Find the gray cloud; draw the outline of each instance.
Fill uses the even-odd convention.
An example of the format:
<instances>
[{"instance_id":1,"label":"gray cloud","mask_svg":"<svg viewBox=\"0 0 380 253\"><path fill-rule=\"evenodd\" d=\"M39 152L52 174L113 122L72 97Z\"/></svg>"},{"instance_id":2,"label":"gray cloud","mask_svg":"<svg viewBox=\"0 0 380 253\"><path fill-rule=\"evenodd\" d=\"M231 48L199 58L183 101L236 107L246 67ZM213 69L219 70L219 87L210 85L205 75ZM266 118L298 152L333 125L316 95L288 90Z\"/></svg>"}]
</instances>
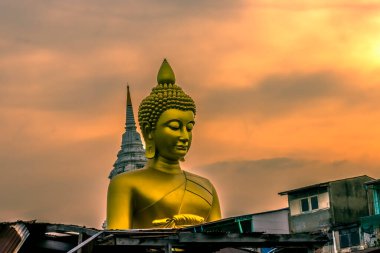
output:
<instances>
[{"instance_id":1,"label":"gray cloud","mask_svg":"<svg viewBox=\"0 0 380 253\"><path fill-rule=\"evenodd\" d=\"M21 136L14 139L12 150L6 151L6 147L1 147L0 158L0 172L2 176L0 180L1 189L0 193L2 220L9 220L22 219L26 220L35 219L42 221L70 223L80 224L100 227L105 215L105 205L109 171L116 156L117 147L113 138L109 136L85 141L62 144L58 143L44 144L43 148L39 142ZM19 159L15 159L11 152L16 151Z\"/></svg>"},{"instance_id":2,"label":"gray cloud","mask_svg":"<svg viewBox=\"0 0 380 253\"><path fill-rule=\"evenodd\" d=\"M240 115L246 113L253 115L259 115L263 117L272 117L276 115L280 115L312 106L318 106L318 102L328 99L336 99L345 103L346 100L355 101L355 97L363 95L357 88L351 88L344 79L330 72L319 72L321 73L307 74L294 73L290 75L275 75L269 76L255 85L246 88L224 89L218 89L207 91L200 101L203 112L207 115L236 114Z\"/></svg>"},{"instance_id":3,"label":"gray cloud","mask_svg":"<svg viewBox=\"0 0 380 253\"><path fill-rule=\"evenodd\" d=\"M137 2L133 1L114 1L110 2L101 0L94 1L90 3L83 1L36 1L25 1L21 4L6 0L0 3L0 34L3 40L8 40L13 52L32 47L38 47L58 49L62 51L81 51L98 47L107 43L120 43L138 46L142 43L146 45L145 48L152 47L156 43L169 43L178 35L183 36L185 28L189 26L189 20L199 20L227 19L235 15L242 6L242 1L179 1L156 1L146 0ZM0 51L5 54L10 51L5 49Z\"/></svg>"},{"instance_id":4,"label":"gray cloud","mask_svg":"<svg viewBox=\"0 0 380 253\"><path fill-rule=\"evenodd\" d=\"M70 111L78 114L91 111L95 113L102 109L106 108L115 98L119 97L118 93L126 93L121 81L114 77L106 77L96 76L96 77L78 80L76 79L64 78L53 80L56 82L47 82L41 83L36 86L32 84L24 83L19 83L15 85L10 89L4 85L0 90L0 105L4 108L24 108L48 111Z\"/></svg>"},{"instance_id":5,"label":"gray cloud","mask_svg":"<svg viewBox=\"0 0 380 253\"><path fill-rule=\"evenodd\" d=\"M0 2L0 68L0 105L4 108L20 108L24 107L48 110L63 110L80 112L107 106L118 92L125 92L121 85L127 81L142 84L133 88L134 94L145 93L154 85L155 75L162 59L169 54L187 56L182 52L192 52L190 40L200 43L198 39L207 37L204 26L198 28L189 20L208 20L211 26L218 26L217 20L225 20L236 15L236 11L240 10L244 1L191 1L156 1L144 0L137 3L133 1L112 1L112 5L108 1L97 0L92 2L52 1L23 1L22 5L13 1L6 0ZM111 54L107 59L95 59L100 50L111 50L116 49L116 54L121 52L127 58L125 62L113 62ZM40 53L40 51L50 53L55 57L47 62L23 62L28 56ZM77 79L69 70L78 70L91 67L95 68L85 76ZM155 73L152 75L137 76L137 70L145 69L144 73ZM85 57L91 57L91 61L100 61L96 64L85 62ZM110 70L109 64L115 64L119 71ZM176 45L184 46L171 52ZM131 75L135 78L127 80ZM146 55L152 55L148 60ZM115 54L115 58L121 57Z\"/></svg>"}]
</instances>

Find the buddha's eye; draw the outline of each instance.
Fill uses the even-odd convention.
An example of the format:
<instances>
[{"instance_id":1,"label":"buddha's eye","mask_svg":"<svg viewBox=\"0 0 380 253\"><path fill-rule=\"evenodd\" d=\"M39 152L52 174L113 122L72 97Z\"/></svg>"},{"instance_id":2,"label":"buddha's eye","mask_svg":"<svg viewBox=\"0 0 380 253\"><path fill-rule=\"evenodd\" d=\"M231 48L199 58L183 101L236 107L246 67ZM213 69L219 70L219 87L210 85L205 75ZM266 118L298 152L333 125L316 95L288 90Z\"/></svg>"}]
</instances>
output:
<instances>
[{"instance_id":1,"label":"buddha's eye","mask_svg":"<svg viewBox=\"0 0 380 253\"><path fill-rule=\"evenodd\" d=\"M168 123L168 127L172 129L172 130L176 130L180 129L180 125L179 122L175 121L172 121Z\"/></svg>"},{"instance_id":2,"label":"buddha's eye","mask_svg":"<svg viewBox=\"0 0 380 253\"><path fill-rule=\"evenodd\" d=\"M190 131L188 132L192 131L193 127L194 127L194 123L190 122L192 123L189 123L186 125L187 131Z\"/></svg>"}]
</instances>

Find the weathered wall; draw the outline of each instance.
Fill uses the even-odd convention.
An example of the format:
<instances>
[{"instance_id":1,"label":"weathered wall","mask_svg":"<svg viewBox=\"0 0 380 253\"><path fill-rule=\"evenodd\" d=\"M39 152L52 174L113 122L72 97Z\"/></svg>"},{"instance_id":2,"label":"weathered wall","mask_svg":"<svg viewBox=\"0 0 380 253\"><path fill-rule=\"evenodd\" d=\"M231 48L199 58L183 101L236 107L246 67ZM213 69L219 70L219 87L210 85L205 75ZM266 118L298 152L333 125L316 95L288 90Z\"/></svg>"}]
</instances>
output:
<instances>
[{"instance_id":1,"label":"weathered wall","mask_svg":"<svg viewBox=\"0 0 380 253\"><path fill-rule=\"evenodd\" d=\"M322 230L330 226L330 221L331 215L330 217L329 209L324 209L326 210L321 210L314 212L307 213L294 216L290 216L289 218L291 233L307 232L311 232L315 231Z\"/></svg>"},{"instance_id":2,"label":"weathered wall","mask_svg":"<svg viewBox=\"0 0 380 253\"><path fill-rule=\"evenodd\" d=\"M364 183L373 179L366 176L359 177L345 180L334 181L330 183L330 197L331 203L332 221L333 225L342 225L360 221L359 220L359 217L368 216L368 202L367 193L364 187Z\"/></svg>"}]
</instances>

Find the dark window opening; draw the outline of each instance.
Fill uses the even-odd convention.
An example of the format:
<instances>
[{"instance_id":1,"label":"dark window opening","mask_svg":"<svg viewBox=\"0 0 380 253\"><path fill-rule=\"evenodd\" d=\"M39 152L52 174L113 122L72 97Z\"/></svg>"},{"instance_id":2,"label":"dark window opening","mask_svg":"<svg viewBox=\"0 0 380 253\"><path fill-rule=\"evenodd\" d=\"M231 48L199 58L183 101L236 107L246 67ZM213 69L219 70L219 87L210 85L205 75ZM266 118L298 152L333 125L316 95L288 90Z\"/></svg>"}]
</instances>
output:
<instances>
[{"instance_id":1,"label":"dark window opening","mask_svg":"<svg viewBox=\"0 0 380 253\"><path fill-rule=\"evenodd\" d=\"M346 248L360 245L360 240L358 228L352 228L350 229L346 229L342 230L339 232L340 240L340 247L342 248Z\"/></svg>"},{"instance_id":2,"label":"dark window opening","mask_svg":"<svg viewBox=\"0 0 380 253\"><path fill-rule=\"evenodd\" d=\"M309 197L301 199L301 212L308 212L310 211L319 209L318 198L318 196L311 196L313 197Z\"/></svg>"},{"instance_id":3,"label":"dark window opening","mask_svg":"<svg viewBox=\"0 0 380 253\"><path fill-rule=\"evenodd\" d=\"M302 212L306 212L309 211L309 203L308 198L304 198L306 199L301 199L301 210Z\"/></svg>"},{"instance_id":4,"label":"dark window opening","mask_svg":"<svg viewBox=\"0 0 380 253\"><path fill-rule=\"evenodd\" d=\"M318 197L316 196L314 196L310 198L311 204L311 209L314 210L319 208L318 203Z\"/></svg>"}]
</instances>

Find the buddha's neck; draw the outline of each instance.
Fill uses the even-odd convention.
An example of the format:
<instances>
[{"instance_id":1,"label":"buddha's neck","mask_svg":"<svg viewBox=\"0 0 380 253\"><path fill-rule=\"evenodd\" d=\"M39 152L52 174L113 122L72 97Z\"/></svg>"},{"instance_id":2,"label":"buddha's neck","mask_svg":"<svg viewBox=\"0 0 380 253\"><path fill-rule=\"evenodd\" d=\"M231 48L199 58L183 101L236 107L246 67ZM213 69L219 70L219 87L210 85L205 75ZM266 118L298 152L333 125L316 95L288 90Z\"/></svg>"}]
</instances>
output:
<instances>
[{"instance_id":1,"label":"buddha's neck","mask_svg":"<svg viewBox=\"0 0 380 253\"><path fill-rule=\"evenodd\" d=\"M148 159L147 163L147 167L150 169L154 169L165 173L173 174L177 174L182 173L179 163L179 161L172 161L164 158L160 156L159 156L152 159Z\"/></svg>"}]
</instances>

